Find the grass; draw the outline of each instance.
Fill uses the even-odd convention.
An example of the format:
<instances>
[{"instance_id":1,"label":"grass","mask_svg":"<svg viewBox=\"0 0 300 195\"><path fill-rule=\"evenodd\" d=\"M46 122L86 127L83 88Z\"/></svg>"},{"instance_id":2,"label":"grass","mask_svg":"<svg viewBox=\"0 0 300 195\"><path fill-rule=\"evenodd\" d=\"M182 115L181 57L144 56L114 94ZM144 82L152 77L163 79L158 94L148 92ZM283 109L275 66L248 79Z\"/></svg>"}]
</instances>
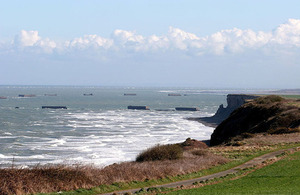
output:
<instances>
[{"instance_id":1,"label":"grass","mask_svg":"<svg viewBox=\"0 0 300 195\"><path fill-rule=\"evenodd\" d=\"M300 108L300 95L280 95L281 97L293 100L295 101L291 101L287 103L289 104L287 105L296 106Z\"/></svg>"},{"instance_id":2,"label":"grass","mask_svg":"<svg viewBox=\"0 0 300 195\"><path fill-rule=\"evenodd\" d=\"M280 95L281 97L293 99L300 99L300 95Z\"/></svg>"},{"instance_id":3,"label":"grass","mask_svg":"<svg viewBox=\"0 0 300 195\"><path fill-rule=\"evenodd\" d=\"M300 194L300 168L300 151L296 152L296 153L289 155L285 158L272 164L265 167L257 170L239 179L235 180L230 180L220 183L213 185L209 185L199 188L187 190L182 190L170 193L168 194L182 194L180 195L189 194L253 194Z\"/></svg>"}]
</instances>

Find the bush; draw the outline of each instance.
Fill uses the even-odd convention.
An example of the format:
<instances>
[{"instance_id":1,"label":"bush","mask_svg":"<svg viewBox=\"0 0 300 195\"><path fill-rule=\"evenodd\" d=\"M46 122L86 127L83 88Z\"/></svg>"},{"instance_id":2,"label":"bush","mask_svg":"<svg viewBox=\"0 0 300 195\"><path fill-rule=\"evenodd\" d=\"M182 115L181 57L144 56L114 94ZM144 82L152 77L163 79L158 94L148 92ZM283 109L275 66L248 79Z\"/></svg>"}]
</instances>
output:
<instances>
[{"instance_id":1,"label":"bush","mask_svg":"<svg viewBox=\"0 0 300 195\"><path fill-rule=\"evenodd\" d=\"M137 156L136 161L139 162L148 161L167 160L173 160L181 158L183 155L183 148L176 144L169 144L167 145L157 145L144 151Z\"/></svg>"}]
</instances>

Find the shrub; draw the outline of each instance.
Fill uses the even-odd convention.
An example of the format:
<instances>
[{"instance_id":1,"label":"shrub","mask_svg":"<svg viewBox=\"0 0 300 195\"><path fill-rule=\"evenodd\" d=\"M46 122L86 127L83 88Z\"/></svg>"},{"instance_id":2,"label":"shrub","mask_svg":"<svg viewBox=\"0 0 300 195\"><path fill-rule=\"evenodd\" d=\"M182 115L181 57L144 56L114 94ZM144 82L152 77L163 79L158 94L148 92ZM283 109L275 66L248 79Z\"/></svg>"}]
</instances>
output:
<instances>
[{"instance_id":1,"label":"shrub","mask_svg":"<svg viewBox=\"0 0 300 195\"><path fill-rule=\"evenodd\" d=\"M137 156L136 161L139 162L148 161L167 160L173 160L181 158L183 155L183 150L179 145L175 144L170 144L166 145L157 145L144 151Z\"/></svg>"},{"instance_id":2,"label":"shrub","mask_svg":"<svg viewBox=\"0 0 300 195\"><path fill-rule=\"evenodd\" d=\"M203 149L198 149L200 150L195 150L191 152L193 155L200 156L204 156L208 154L208 151Z\"/></svg>"}]
</instances>

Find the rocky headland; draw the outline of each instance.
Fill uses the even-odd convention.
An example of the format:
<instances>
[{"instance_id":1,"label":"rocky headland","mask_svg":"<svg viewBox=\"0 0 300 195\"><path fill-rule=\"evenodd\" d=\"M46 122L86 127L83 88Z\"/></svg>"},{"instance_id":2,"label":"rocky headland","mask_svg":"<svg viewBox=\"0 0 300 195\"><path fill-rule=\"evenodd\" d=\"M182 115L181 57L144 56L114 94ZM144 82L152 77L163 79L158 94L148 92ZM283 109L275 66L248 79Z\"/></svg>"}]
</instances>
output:
<instances>
[{"instance_id":1,"label":"rocky headland","mask_svg":"<svg viewBox=\"0 0 300 195\"><path fill-rule=\"evenodd\" d=\"M215 120L220 123L221 119L219 116L225 116L228 114L229 117L219 124L216 128L211 136L210 145L212 146L230 142L234 137L239 136L245 136L250 134L259 133L277 134L299 132L300 130L300 100L290 99L285 99L281 97L273 95L268 96L263 96L255 99L251 101L242 104L236 109L229 105L234 105L238 106L242 101L244 99L240 99L240 101L235 101L231 102L233 96L228 96L227 100L229 107L228 109L221 106L215 116L210 117ZM231 110L231 114L229 113Z\"/></svg>"}]
</instances>

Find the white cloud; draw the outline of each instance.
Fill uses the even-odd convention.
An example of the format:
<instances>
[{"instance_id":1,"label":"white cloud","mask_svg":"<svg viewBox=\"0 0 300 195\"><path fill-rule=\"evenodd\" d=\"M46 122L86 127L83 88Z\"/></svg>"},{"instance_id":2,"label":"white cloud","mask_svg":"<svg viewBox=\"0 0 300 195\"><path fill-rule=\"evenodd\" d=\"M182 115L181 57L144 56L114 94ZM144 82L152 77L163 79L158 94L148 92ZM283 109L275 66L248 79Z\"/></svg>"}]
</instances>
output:
<instances>
[{"instance_id":1,"label":"white cloud","mask_svg":"<svg viewBox=\"0 0 300 195\"><path fill-rule=\"evenodd\" d=\"M169 30L168 34L168 38L170 42L170 45L177 49L186 50L190 47L201 47L201 43L200 45L199 42L200 38L195 35L196 34L189 33L177 28L170 27Z\"/></svg>"},{"instance_id":2,"label":"white cloud","mask_svg":"<svg viewBox=\"0 0 300 195\"><path fill-rule=\"evenodd\" d=\"M191 55L203 55L207 54L212 55L240 54L249 50L255 50L259 52L264 51L269 51L265 53L272 53L273 50L279 51L290 49L289 53L293 53L293 49L300 47L300 20L294 19L289 19L287 23L279 25L275 30L268 32L260 31L256 32L250 29L243 30L236 28L226 30L222 30L206 37L199 37L192 33L186 32L178 28L170 27L167 33L161 36L153 35L147 37L140 35L133 31L119 30L115 30L109 38L104 38L98 35L87 35L62 43L45 38L40 37L38 31L30 31L22 30L15 38L13 45L17 48L16 52L29 51L37 53L46 53L51 54L55 50L59 51L63 55L65 51L69 52L92 51L107 51L101 53L101 55L112 54L115 58L120 53L123 57L126 52L131 53L147 53L152 54L157 53L162 54L166 52L172 53L176 50L176 55L179 53Z\"/></svg>"},{"instance_id":3,"label":"white cloud","mask_svg":"<svg viewBox=\"0 0 300 195\"><path fill-rule=\"evenodd\" d=\"M73 40L69 42L67 41L65 45L66 47L73 48L81 50L91 48L95 49L100 48L109 49L112 45L113 44L112 40L103 38L99 36L95 35L85 35L84 37L76 38Z\"/></svg>"},{"instance_id":4,"label":"white cloud","mask_svg":"<svg viewBox=\"0 0 300 195\"><path fill-rule=\"evenodd\" d=\"M33 46L35 44L41 39L38 34L38 31L29 31L21 30L21 31L15 38L14 43L19 46L24 47Z\"/></svg>"},{"instance_id":5,"label":"white cloud","mask_svg":"<svg viewBox=\"0 0 300 195\"><path fill-rule=\"evenodd\" d=\"M292 45L298 47L300 46L300 20L294 19L289 19L287 23L279 25L280 26L276 28L273 33L274 34L272 40L272 42L277 43L283 45L287 44L288 45Z\"/></svg>"},{"instance_id":6,"label":"white cloud","mask_svg":"<svg viewBox=\"0 0 300 195\"><path fill-rule=\"evenodd\" d=\"M114 43L114 46L120 48L132 50L136 50L138 51L142 43L143 44L144 44L145 38L141 35L137 35L135 32L122 30L116 30L112 33L111 37Z\"/></svg>"},{"instance_id":7,"label":"white cloud","mask_svg":"<svg viewBox=\"0 0 300 195\"><path fill-rule=\"evenodd\" d=\"M270 40L272 36L272 34L267 32L257 32L257 33L251 30L243 30L235 28L231 30L223 30L214 34L209 37L207 43L211 51L215 53L216 54L223 54L227 52L234 53L239 53L244 51L244 49L256 49L261 47L267 44Z\"/></svg>"},{"instance_id":8,"label":"white cloud","mask_svg":"<svg viewBox=\"0 0 300 195\"><path fill-rule=\"evenodd\" d=\"M15 35L14 43L13 41L14 46L20 49L28 51L28 50L31 51L39 53L52 53L53 49L54 49L57 47L57 43L47 38L43 39L38 35L38 31L31 31L21 30L21 31L16 37Z\"/></svg>"}]
</instances>

